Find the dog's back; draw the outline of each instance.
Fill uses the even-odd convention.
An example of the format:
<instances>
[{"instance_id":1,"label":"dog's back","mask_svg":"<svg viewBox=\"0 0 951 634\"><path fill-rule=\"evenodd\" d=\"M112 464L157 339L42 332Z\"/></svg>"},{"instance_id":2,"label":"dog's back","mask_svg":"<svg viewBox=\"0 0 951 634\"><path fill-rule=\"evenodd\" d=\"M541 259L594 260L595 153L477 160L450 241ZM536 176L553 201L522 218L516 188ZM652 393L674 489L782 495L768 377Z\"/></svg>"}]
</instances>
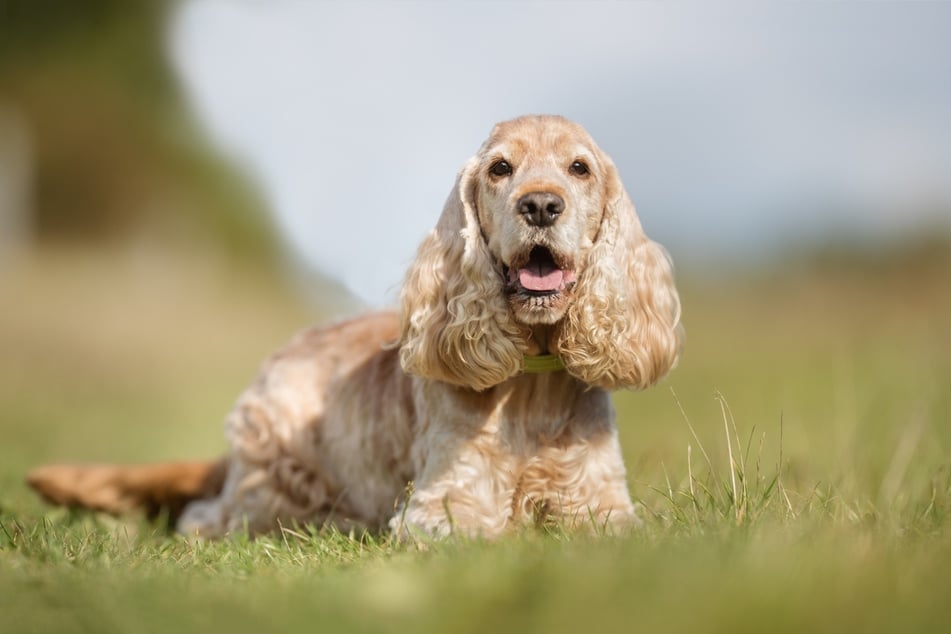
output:
<instances>
[{"instance_id":1,"label":"dog's back","mask_svg":"<svg viewBox=\"0 0 951 634\"><path fill-rule=\"evenodd\" d=\"M225 517L240 517L239 509L210 508L224 488L241 489L229 498L254 497L256 482L267 481L269 490L281 492L270 503L275 509L273 521L332 514L367 525L377 525L391 513L393 502L405 484L408 454L412 402L405 387L409 378L393 380L393 374L401 375L397 351L385 345L395 341L399 322L396 313L377 313L325 327L305 330L265 362L253 384L239 398L226 423L232 453L218 461L145 464L58 464L39 467L27 474L27 483L51 503L123 515L141 508L150 518L163 511L187 533L193 527L206 534L235 529ZM344 490L338 482L359 482L362 490ZM317 463L325 468L317 482L311 466ZM211 518L225 524L212 531L207 525ZM357 469L364 477L352 478L348 471ZM248 527L258 532L276 526ZM394 418L404 421L402 425L392 425ZM378 470L380 478L366 477Z\"/></svg>"}]
</instances>

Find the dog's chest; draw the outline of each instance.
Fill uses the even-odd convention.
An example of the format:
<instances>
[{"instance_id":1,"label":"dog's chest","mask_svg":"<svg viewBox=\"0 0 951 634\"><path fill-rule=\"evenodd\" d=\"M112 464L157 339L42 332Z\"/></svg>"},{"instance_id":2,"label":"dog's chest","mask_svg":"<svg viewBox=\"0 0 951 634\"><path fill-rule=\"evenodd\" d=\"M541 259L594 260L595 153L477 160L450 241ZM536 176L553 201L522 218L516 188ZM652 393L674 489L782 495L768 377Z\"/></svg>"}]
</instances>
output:
<instances>
[{"instance_id":1,"label":"dog's chest","mask_svg":"<svg viewBox=\"0 0 951 634\"><path fill-rule=\"evenodd\" d=\"M549 515L578 494L578 483L585 480L593 448L600 445L613 428L613 416L609 399L606 394L590 390L574 394L556 393L549 398L546 391L534 390L516 394L489 416L478 436L478 454L491 457L492 468L484 475L495 483L493 487L499 497L497 505L511 509L512 519L518 522L537 522Z\"/></svg>"}]
</instances>

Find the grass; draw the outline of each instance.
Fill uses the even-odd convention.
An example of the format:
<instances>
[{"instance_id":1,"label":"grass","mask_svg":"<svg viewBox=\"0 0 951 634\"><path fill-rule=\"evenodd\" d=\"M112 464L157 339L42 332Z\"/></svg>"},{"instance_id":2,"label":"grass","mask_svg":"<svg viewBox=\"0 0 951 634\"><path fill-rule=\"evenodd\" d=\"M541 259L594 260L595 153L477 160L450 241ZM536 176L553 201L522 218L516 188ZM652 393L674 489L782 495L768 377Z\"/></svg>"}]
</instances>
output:
<instances>
[{"instance_id":1,"label":"grass","mask_svg":"<svg viewBox=\"0 0 951 634\"><path fill-rule=\"evenodd\" d=\"M157 460L215 455L223 450L219 421L262 357L298 328L328 315L301 304L272 280L207 260L130 252L116 253L44 253L0 268L0 607L0 632L300 631L499 632L513 631L945 632L951 624L951 460L951 328L951 295L946 288L947 268L877 273L822 271L683 285L688 344L682 364L664 384L645 393L616 396L632 494L642 506L643 528L612 537L529 529L494 543L457 539L431 544L395 544L384 536L347 535L312 527L292 527L272 538L205 543L182 539L140 519L122 520L46 507L24 488L21 476L30 465L53 460Z\"/></svg>"}]
</instances>

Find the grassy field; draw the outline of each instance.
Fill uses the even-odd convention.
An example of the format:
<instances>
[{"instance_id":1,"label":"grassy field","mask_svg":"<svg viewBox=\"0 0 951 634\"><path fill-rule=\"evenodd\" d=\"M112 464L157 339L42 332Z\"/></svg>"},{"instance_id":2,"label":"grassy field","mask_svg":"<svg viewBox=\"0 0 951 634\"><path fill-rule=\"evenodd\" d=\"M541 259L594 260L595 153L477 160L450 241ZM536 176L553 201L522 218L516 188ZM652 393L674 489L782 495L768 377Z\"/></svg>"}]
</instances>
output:
<instances>
[{"instance_id":1,"label":"grassy field","mask_svg":"<svg viewBox=\"0 0 951 634\"><path fill-rule=\"evenodd\" d=\"M457 539L424 547L299 528L269 539L194 544L139 519L124 520L47 508L22 485L22 474L33 464L58 460L133 461L207 457L224 450L220 420L263 356L305 324L333 316L333 311L305 305L265 275L229 270L221 261L132 251L114 253L52 252L2 262L0 274L0 632L304 631L495 632L607 631L732 632L934 632L951 630L951 296L948 260L778 269L723 282L688 279L682 284L688 344L681 365L665 383L645 393L616 396L632 494L643 506L644 527L630 534L608 537L529 531L491 544Z\"/></svg>"}]
</instances>

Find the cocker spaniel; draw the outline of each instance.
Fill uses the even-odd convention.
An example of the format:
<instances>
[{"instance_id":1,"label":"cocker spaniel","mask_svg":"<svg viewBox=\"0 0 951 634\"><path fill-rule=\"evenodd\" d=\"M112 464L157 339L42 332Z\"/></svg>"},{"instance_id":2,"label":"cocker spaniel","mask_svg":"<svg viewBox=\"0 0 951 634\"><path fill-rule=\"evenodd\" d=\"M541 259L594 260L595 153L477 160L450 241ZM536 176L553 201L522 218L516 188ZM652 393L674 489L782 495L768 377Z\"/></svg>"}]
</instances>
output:
<instances>
[{"instance_id":1,"label":"cocker spaniel","mask_svg":"<svg viewBox=\"0 0 951 634\"><path fill-rule=\"evenodd\" d=\"M241 395L227 419L228 455L218 462L147 465L56 465L37 468L27 479L49 501L119 513L137 507L170 509L181 533L215 537L238 531L267 532L298 521L443 536L452 533L493 537L512 527L554 517L569 526L592 522L614 526L637 522L626 480L609 389L646 388L664 376L676 362L681 346L680 305L667 252L646 236L612 162L580 126L557 116L529 116L498 124L477 154L464 165L435 228L423 241L402 287L400 312L375 314L300 334L265 363L254 384Z\"/></svg>"}]
</instances>

